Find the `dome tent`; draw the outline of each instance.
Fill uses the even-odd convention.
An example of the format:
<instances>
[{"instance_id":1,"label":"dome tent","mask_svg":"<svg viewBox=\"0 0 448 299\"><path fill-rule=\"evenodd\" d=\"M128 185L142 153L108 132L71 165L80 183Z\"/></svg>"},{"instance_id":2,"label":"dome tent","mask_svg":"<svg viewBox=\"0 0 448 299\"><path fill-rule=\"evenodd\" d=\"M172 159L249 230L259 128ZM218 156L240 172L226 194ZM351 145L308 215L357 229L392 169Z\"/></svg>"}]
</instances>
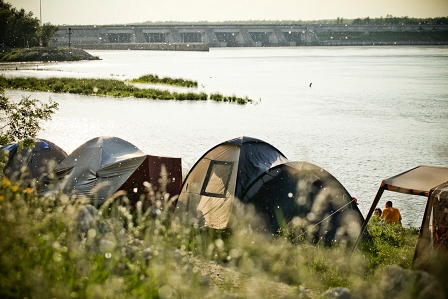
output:
<instances>
[{"instance_id":1,"label":"dome tent","mask_svg":"<svg viewBox=\"0 0 448 299\"><path fill-rule=\"evenodd\" d=\"M301 236L305 236L314 243L322 239L327 246L335 241L351 241L356 239L363 222L363 217L352 197L340 182L332 175L322 168L307 162L302 161L298 162L287 162L274 166L257 177L247 189L242 198L242 202L246 208L253 205L258 220L251 227L267 231L272 234L278 233L283 227L288 226Z\"/></svg>"},{"instance_id":2,"label":"dome tent","mask_svg":"<svg viewBox=\"0 0 448 299\"><path fill-rule=\"evenodd\" d=\"M52 142L44 139L36 139L33 147L20 149L18 144L12 144L2 147L3 151L7 152L8 156L8 160L3 170L6 177L11 180L18 181L20 180L27 184L31 183L32 181L39 186L42 185L45 178L59 163L67 157L67 153L61 148Z\"/></svg>"},{"instance_id":3,"label":"dome tent","mask_svg":"<svg viewBox=\"0 0 448 299\"><path fill-rule=\"evenodd\" d=\"M226 228L230 217L235 198L241 198L246 189L255 178L271 167L287 161L286 157L277 149L268 143L254 138L243 136L219 144L208 151L197 161L184 180L177 203L175 214L183 221L203 221L205 226L216 229L222 229Z\"/></svg>"},{"instance_id":4,"label":"dome tent","mask_svg":"<svg viewBox=\"0 0 448 299\"><path fill-rule=\"evenodd\" d=\"M74 193L85 196L91 199L95 205L100 205L122 186L132 174L142 163L146 159L146 155L134 145L124 140L117 137L98 137L90 140L77 148L60 163L54 171L54 177L47 189L69 194Z\"/></svg>"}]
</instances>

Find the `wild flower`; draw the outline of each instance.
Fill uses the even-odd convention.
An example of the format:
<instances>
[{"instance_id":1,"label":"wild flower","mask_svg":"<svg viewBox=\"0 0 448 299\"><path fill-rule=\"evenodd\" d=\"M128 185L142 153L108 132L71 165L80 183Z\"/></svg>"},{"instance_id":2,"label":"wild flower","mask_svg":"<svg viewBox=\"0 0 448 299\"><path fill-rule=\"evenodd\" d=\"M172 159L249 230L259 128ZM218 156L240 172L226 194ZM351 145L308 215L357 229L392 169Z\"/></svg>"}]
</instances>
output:
<instances>
[{"instance_id":1,"label":"wild flower","mask_svg":"<svg viewBox=\"0 0 448 299\"><path fill-rule=\"evenodd\" d=\"M12 184L11 183L8 178L4 177L3 178L3 185L4 187L8 187Z\"/></svg>"}]
</instances>

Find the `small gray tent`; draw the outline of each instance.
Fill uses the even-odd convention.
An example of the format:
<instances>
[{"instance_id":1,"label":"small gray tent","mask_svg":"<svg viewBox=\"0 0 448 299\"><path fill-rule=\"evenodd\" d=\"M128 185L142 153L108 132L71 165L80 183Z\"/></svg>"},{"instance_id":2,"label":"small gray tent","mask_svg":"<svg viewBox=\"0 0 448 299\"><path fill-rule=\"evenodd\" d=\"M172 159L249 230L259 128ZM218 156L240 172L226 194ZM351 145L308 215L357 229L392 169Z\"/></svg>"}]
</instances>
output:
<instances>
[{"instance_id":1,"label":"small gray tent","mask_svg":"<svg viewBox=\"0 0 448 299\"><path fill-rule=\"evenodd\" d=\"M184 222L197 221L203 225L215 229L223 229L227 227L236 199L240 199L253 180L265 171L274 166L287 161L286 157L277 149L268 143L258 139L244 136L220 143L205 153L196 163L190 171L183 183L176 207L175 214Z\"/></svg>"},{"instance_id":2,"label":"small gray tent","mask_svg":"<svg viewBox=\"0 0 448 299\"><path fill-rule=\"evenodd\" d=\"M76 149L66 158L62 161L54 171L54 180L50 182L49 189L59 191L68 194L74 194L86 196L92 200L94 204L100 205L122 186L132 174L142 163L146 159L146 155L134 145L124 140L117 137L98 137L88 141Z\"/></svg>"}]
</instances>

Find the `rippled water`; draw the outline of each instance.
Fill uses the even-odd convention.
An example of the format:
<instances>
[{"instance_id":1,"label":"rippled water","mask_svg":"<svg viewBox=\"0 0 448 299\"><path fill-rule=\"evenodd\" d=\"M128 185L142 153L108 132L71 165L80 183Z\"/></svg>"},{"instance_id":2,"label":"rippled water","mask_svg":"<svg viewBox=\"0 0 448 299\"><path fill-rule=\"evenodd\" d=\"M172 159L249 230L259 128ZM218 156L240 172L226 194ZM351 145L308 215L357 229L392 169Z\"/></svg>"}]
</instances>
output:
<instances>
[{"instance_id":1,"label":"rippled water","mask_svg":"<svg viewBox=\"0 0 448 299\"><path fill-rule=\"evenodd\" d=\"M274 145L292 161L305 160L320 166L332 173L359 201L362 212L366 214L382 180L419 165L448 166L448 47L307 47L303 48L259 48L213 49L208 52L97 51L88 51L100 57L101 61L35 64L1 64L2 73L8 76L29 76L48 77L55 76L127 79L147 74L184 78L198 81L200 86L196 91L215 92L252 98L255 104L240 106L235 104L207 102L185 102L95 97L14 91L5 92L11 99L26 95L45 100L50 97L60 104L60 108L39 136L57 143L69 153L89 139L103 135L118 136L131 142L148 154L181 157L186 172L210 148L223 141L244 135L262 139ZM385 192L379 205L383 208L385 200L392 200L402 212L404 224L419 227L426 198Z\"/></svg>"}]
</instances>

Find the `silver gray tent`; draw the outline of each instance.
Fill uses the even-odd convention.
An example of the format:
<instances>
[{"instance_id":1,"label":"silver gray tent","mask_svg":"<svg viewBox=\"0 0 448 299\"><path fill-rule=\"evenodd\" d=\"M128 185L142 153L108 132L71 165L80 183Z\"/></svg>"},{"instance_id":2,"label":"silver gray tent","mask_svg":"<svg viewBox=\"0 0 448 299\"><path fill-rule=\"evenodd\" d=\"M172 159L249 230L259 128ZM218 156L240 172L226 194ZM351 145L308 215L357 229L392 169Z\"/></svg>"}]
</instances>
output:
<instances>
[{"instance_id":1,"label":"silver gray tent","mask_svg":"<svg viewBox=\"0 0 448 299\"><path fill-rule=\"evenodd\" d=\"M117 137L98 137L88 141L76 149L59 164L54 171L54 178L49 187L52 190L69 194L76 194L90 198L94 204L100 205L122 186L126 181L141 164L146 159L146 155L134 145L124 140Z\"/></svg>"}]
</instances>

